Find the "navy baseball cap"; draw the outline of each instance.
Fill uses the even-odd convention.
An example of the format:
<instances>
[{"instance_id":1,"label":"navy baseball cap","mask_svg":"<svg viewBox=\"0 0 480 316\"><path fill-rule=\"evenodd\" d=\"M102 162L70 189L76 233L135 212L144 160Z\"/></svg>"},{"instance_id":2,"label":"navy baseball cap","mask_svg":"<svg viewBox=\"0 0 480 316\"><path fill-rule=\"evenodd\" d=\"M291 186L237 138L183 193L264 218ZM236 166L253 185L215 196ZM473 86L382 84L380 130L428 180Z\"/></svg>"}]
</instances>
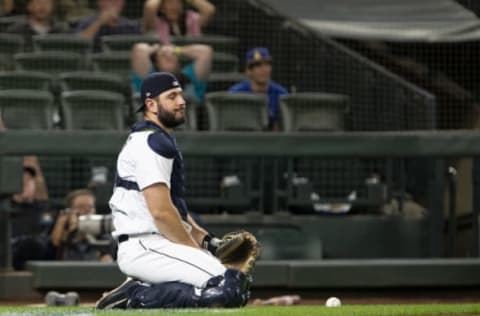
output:
<instances>
[{"instance_id":1,"label":"navy baseball cap","mask_svg":"<svg viewBox=\"0 0 480 316\"><path fill-rule=\"evenodd\" d=\"M249 65L249 64L264 60L271 60L272 58L268 49L263 47L257 47L250 49L246 54L246 64Z\"/></svg>"},{"instance_id":2,"label":"navy baseball cap","mask_svg":"<svg viewBox=\"0 0 480 316\"><path fill-rule=\"evenodd\" d=\"M145 100L148 98L154 98L166 91L175 88L181 87L179 82L176 77L172 74L167 72L156 72L147 76L147 78L142 82L141 89L141 99L142 103L137 110L138 113L143 110L145 106Z\"/></svg>"}]
</instances>

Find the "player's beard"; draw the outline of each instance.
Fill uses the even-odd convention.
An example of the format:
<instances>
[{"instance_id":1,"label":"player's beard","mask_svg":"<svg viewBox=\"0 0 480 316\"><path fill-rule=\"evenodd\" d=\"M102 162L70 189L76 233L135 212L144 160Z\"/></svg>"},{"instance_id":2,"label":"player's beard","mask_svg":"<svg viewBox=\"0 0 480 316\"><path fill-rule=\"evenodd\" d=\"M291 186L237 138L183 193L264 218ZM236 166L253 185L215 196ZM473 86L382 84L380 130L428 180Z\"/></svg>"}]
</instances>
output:
<instances>
[{"instance_id":1,"label":"player's beard","mask_svg":"<svg viewBox=\"0 0 480 316\"><path fill-rule=\"evenodd\" d=\"M163 106L160 106L159 109L157 116L162 125L168 128L172 128L172 129L184 123L185 121L185 115L180 118L176 118L174 112L170 112L164 109Z\"/></svg>"}]
</instances>

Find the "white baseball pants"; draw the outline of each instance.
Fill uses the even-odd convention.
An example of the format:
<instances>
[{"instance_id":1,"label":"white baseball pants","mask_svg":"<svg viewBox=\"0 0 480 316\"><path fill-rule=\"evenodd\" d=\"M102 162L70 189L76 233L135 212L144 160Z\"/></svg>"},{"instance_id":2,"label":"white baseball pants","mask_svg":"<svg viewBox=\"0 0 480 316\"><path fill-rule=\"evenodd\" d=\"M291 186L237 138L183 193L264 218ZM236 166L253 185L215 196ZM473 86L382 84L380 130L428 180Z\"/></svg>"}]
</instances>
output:
<instances>
[{"instance_id":1,"label":"white baseball pants","mask_svg":"<svg viewBox=\"0 0 480 316\"><path fill-rule=\"evenodd\" d=\"M147 283L160 283L174 281L190 284L196 287L202 288L210 278L219 275L223 275L226 269L218 259L205 250L201 250L171 242L161 235L145 235L147 236L131 237L126 241L119 244L117 256L117 262L121 271L128 276L135 278Z\"/></svg>"}]
</instances>

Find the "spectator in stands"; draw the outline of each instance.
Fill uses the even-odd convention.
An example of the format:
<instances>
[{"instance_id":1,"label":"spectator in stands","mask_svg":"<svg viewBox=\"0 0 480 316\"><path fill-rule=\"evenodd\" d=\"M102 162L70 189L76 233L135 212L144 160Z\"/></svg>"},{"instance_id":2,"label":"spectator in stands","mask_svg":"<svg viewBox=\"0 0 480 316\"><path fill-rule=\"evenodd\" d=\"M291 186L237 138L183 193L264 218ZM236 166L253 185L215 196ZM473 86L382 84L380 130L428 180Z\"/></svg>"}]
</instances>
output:
<instances>
[{"instance_id":1,"label":"spectator in stands","mask_svg":"<svg viewBox=\"0 0 480 316\"><path fill-rule=\"evenodd\" d=\"M16 23L7 28L6 32L19 34L23 35L25 42L25 48L27 51L33 49L32 37L36 35L44 35L54 33L63 33L68 31L68 28L54 19L54 0L27 0L26 6L27 16L25 20Z\"/></svg>"},{"instance_id":2,"label":"spectator in stands","mask_svg":"<svg viewBox=\"0 0 480 316\"><path fill-rule=\"evenodd\" d=\"M157 34L162 42L166 44L170 42L170 36L181 36L185 35L194 36L198 36L202 34L202 29L208 24L215 12L215 6L210 3L206 0L147 0L144 5L144 13L143 20L145 32ZM192 6L197 11L191 10L186 8L186 3Z\"/></svg>"},{"instance_id":3,"label":"spectator in stands","mask_svg":"<svg viewBox=\"0 0 480 316\"><path fill-rule=\"evenodd\" d=\"M23 171L23 188L22 192L13 195L12 200L16 203L33 203L36 201L48 201L48 193L44 179L38 160L37 156L24 156Z\"/></svg>"},{"instance_id":4,"label":"spectator in stands","mask_svg":"<svg viewBox=\"0 0 480 316\"><path fill-rule=\"evenodd\" d=\"M48 191L37 156L25 156L23 160L22 187L22 191L11 196L11 206L14 212L12 219L12 236L18 236L23 234L40 233L44 228L40 223L44 221L44 216L48 208Z\"/></svg>"},{"instance_id":5,"label":"spectator in stands","mask_svg":"<svg viewBox=\"0 0 480 316\"><path fill-rule=\"evenodd\" d=\"M272 67L271 63L272 59L268 49L261 47L257 47L248 51L246 55L246 73L247 79L230 87L229 91L235 93L260 93L268 95L268 115L269 119L268 126L268 130L276 131L280 129L279 97L288 93L287 89L279 84L271 80Z\"/></svg>"},{"instance_id":6,"label":"spectator in stands","mask_svg":"<svg viewBox=\"0 0 480 316\"><path fill-rule=\"evenodd\" d=\"M93 14L94 10L89 8L89 0L57 0L57 15L60 20L65 22L72 23L78 22L78 20L82 17Z\"/></svg>"},{"instance_id":7,"label":"spectator in stands","mask_svg":"<svg viewBox=\"0 0 480 316\"><path fill-rule=\"evenodd\" d=\"M88 39L94 39L94 47L95 51L101 51L101 37L106 35L129 34L140 34L140 27L138 23L121 16L121 12L124 6L124 0L97 0L98 12L91 16L82 19L78 24L76 30L80 35Z\"/></svg>"},{"instance_id":8,"label":"spectator in stands","mask_svg":"<svg viewBox=\"0 0 480 316\"><path fill-rule=\"evenodd\" d=\"M4 16L12 16L24 14L24 7L23 3L20 3L23 1L7 0L3 0L2 6L1 9L1 15Z\"/></svg>"},{"instance_id":9,"label":"spectator in stands","mask_svg":"<svg viewBox=\"0 0 480 316\"><path fill-rule=\"evenodd\" d=\"M144 43L137 43L132 50L131 60L133 69L132 82L135 92L140 92L140 87L143 79L153 72L160 71L170 72L175 74L183 88L185 95L190 97L197 103L203 103L206 89L206 81L211 70L213 51L211 47L207 45L197 44L180 47L180 46L165 45L161 46L157 44L153 45L149 45ZM181 68L179 59L183 57L194 61Z\"/></svg>"},{"instance_id":10,"label":"spectator in stands","mask_svg":"<svg viewBox=\"0 0 480 316\"><path fill-rule=\"evenodd\" d=\"M25 156L23 160L22 191L13 195L11 199L13 204L14 208L20 208L28 206L29 209L34 208L34 204L39 203L46 203L48 200L48 192L44 177L37 156ZM7 128L0 116L0 132L5 131Z\"/></svg>"},{"instance_id":11,"label":"spectator in stands","mask_svg":"<svg viewBox=\"0 0 480 316\"><path fill-rule=\"evenodd\" d=\"M12 196L11 201L11 238L12 260L13 267L18 270L25 269L25 262L29 260L49 260L54 258L52 249L47 234L50 229L53 222L51 214L48 211L48 193L39 163L37 157L33 156L24 157L23 168L23 182L22 191Z\"/></svg>"},{"instance_id":12,"label":"spectator in stands","mask_svg":"<svg viewBox=\"0 0 480 316\"><path fill-rule=\"evenodd\" d=\"M60 212L57 218L51 234L51 242L56 251L58 259L67 260L98 260L104 262L111 262L112 258L108 251L99 248L91 244L86 234L78 231L78 223L80 215L90 215L96 213L95 202L95 195L89 190L81 189L70 192L67 196L65 203L66 208Z\"/></svg>"}]
</instances>

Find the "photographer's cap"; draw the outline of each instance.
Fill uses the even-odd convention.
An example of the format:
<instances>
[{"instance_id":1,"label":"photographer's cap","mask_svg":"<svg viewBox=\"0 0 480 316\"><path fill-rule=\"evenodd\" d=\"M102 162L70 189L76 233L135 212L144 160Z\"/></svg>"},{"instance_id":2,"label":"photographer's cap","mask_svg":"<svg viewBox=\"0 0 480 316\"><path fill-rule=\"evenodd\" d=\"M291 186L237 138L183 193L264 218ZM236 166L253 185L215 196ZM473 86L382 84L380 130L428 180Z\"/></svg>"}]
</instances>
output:
<instances>
[{"instance_id":1,"label":"photographer's cap","mask_svg":"<svg viewBox=\"0 0 480 316\"><path fill-rule=\"evenodd\" d=\"M179 82L176 77L172 74L167 72L156 72L147 76L147 78L142 82L141 89L141 97L142 103L137 110L138 113L143 110L145 106L145 100L148 98L154 98L166 91L175 88L181 87Z\"/></svg>"}]
</instances>

